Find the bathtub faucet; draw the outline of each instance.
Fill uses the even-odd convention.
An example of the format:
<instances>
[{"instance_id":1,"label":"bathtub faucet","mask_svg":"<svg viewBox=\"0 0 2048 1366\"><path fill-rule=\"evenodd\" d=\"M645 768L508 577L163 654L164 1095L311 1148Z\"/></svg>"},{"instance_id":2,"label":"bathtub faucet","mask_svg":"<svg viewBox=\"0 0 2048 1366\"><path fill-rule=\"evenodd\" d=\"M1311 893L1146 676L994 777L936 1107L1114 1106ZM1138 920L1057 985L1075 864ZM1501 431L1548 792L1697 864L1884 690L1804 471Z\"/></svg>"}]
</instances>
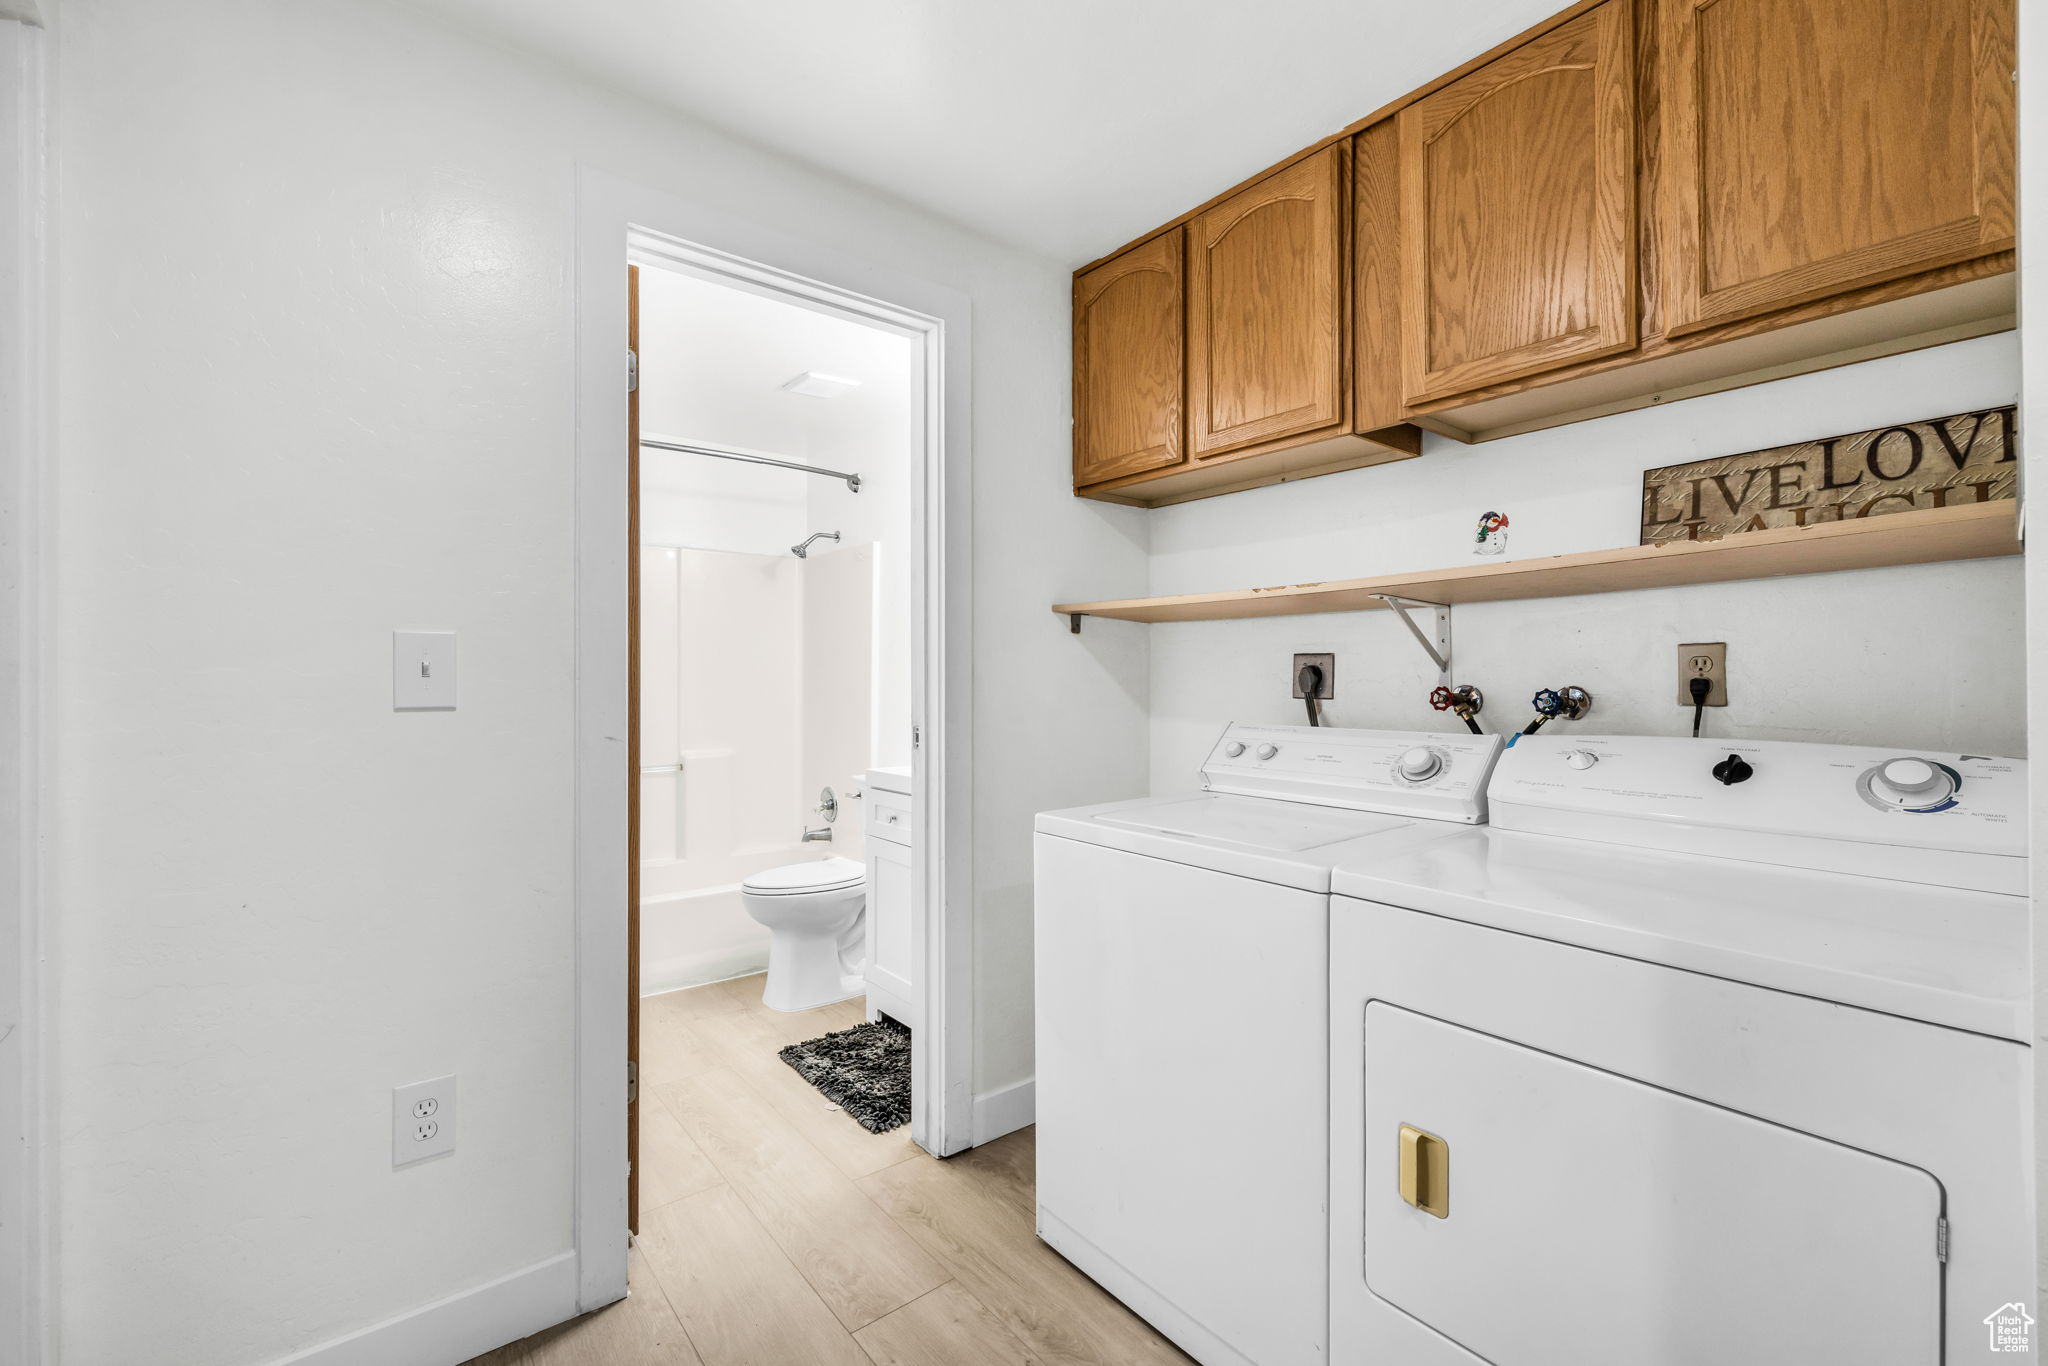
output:
<instances>
[{"instance_id":1,"label":"bathtub faucet","mask_svg":"<svg viewBox=\"0 0 2048 1366\"><path fill-rule=\"evenodd\" d=\"M830 842L833 838L833 832L830 826L814 829L807 829L802 832L801 842L825 841Z\"/></svg>"}]
</instances>

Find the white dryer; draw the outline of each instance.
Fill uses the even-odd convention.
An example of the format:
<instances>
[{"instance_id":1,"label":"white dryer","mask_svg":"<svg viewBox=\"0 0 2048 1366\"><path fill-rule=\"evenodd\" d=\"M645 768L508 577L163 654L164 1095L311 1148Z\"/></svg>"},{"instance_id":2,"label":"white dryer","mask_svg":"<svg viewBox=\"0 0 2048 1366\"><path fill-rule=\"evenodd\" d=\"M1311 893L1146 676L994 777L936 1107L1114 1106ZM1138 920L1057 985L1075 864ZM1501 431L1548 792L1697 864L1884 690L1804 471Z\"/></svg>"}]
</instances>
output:
<instances>
[{"instance_id":1,"label":"white dryer","mask_svg":"<svg viewBox=\"0 0 2048 1366\"><path fill-rule=\"evenodd\" d=\"M1040 814L1036 839L1037 1204L1039 1236L1207 1366L1323 1366L1327 1317L1327 935L1331 863L1341 851L1394 856L1482 820L1485 782L1501 743L1498 737L1232 724L1206 759L1201 796L1130 801Z\"/></svg>"},{"instance_id":2,"label":"white dryer","mask_svg":"<svg viewBox=\"0 0 2048 1366\"><path fill-rule=\"evenodd\" d=\"M1503 753L1489 790L1491 824L1392 858L1340 862L1332 877L1332 1366L1923 1366L1994 1359L1987 1318L2033 1299L2027 1098L2028 940L2025 763L1989 757L1801 744L1522 736Z\"/></svg>"}]
</instances>

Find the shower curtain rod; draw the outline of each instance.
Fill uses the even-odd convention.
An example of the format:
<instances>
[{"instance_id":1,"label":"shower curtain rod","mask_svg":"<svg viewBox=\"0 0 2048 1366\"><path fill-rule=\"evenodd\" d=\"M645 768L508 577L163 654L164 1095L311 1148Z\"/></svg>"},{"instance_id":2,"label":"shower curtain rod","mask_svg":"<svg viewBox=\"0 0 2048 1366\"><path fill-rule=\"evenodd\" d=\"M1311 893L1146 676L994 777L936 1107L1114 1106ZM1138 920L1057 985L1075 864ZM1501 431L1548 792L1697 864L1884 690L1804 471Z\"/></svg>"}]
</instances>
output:
<instances>
[{"instance_id":1,"label":"shower curtain rod","mask_svg":"<svg viewBox=\"0 0 2048 1366\"><path fill-rule=\"evenodd\" d=\"M806 464L750 453L700 445L675 443L649 438L641 438L639 445L673 452L700 455L799 471L843 480L850 491L857 493L861 486L861 476L857 473L847 473Z\"/></svg>"}]
</instances>

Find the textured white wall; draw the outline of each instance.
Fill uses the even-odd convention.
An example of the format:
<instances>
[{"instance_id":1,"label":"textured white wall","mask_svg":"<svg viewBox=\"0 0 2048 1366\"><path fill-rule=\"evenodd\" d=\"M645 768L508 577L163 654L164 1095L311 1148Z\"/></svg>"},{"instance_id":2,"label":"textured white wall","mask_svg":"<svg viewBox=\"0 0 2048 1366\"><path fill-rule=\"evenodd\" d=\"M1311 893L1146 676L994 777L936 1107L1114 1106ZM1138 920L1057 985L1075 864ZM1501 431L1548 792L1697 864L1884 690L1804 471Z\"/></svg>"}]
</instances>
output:
<instances>
[{"instance_id":1,"label":"textured white wall","mask_svg":"<svg viewBox=\"0 0 2048 1366\"><path fill-rule=\"evenodd\" d=\"M2037 4L2020 5L2019 45L2022 374L2022 415L2048 413L2048 264L2048 175L2048 10ZM2048 763L2032 767L2033 954L2035 998L2035 1199L2037 1246L2037 1319L2048 1302L2048 1144L2048 1035L2048 918L2044 918L2044 869L2048 869ZM2023 492L2033 533L2027 558L2025 630L2027 658L2034 682L2028 692L2028 731L2038 750L2048 755L2048 551L2042 540L2042 490L2048 487L2048 442L2023 440Z\"/></svg>"},{"instance_id":2,"label":"textured white wall","mask_svg":"<svg viewBox=\"0 0 2048 1366\"><path fill-rule=\"evenodd\" d=\"M572 233L575 165L595 165L967 293L974 307L979 1087L1029 1074L1029 827L1031 811L1143 788L1143 650L1106 632L1072 643L1045 609L1061 592L1137 592L1143 585L1142 521L1071 500L1065 482L1067 274L886 200L383 4L98 0L68 7L58 38L60 444L54 499L52 923L55 927L64 1366L239 1366L268 1360L529 1265L568 1247L571 1215ZM401 624L461 631L461 711L396 716L388 708L388 631ZM388 1088L452 1070L463 1083L461 1148L452 1160L389 1170Z\"/></svg>"},{"instance_id":3,"label":"textured white wall","mask_svg":"<svg viewBox=\"0 0 2048 1366\"><path fill-rule=\"evenodd\" d=\"M876 764L872 756L875 681L878 675L875 546L862 544L811 557L802 567L800 694L802 734L796 801L789 813L793 837L798 825L815 829L827 824L815 809L821 789L829 786L841 800L831 842L805 844L801 857L807 859L835 855L856 861L864 859L864 806L845 799L851 782Z\"/></svg>"},{"instance_id":4,"label":"textured white wall","mask_svg":"<svg viewBox=\"0 0 2048 1366\"><path fill-rule=\"evenodd\" d=\"M45 416L43 213L44 209L43 34L0 17L0 718L0 886L0 1366L31 1361L43 1332L40 1217L44 1106L40 1102L43 1006L35 986L39 945L36 827L40 819L38 639L42 577L37 564L39 529L34 507L41 480Z\"/></svg>"},{"instance_id":5,"label":"textured white wall","mask_svg":"<svg viewBox=\"0 0 2048 1366\"><path fill-rule=\"evenodd\" d=\"M1727 641L1732 706L1709 711L1705 734L2026 753L2021 563L2014 559L1455 608L1457 677L1486 691L1488 728L1509 733L1529 720L1528 700L1537 687L1583 684L1597 699L1587 732L1684 733L1691 711L1676 705L1675 646L1684 641ZM2014 402L2018 392L2018 341L2005 334L1469 447L1432 437L1420 459L1159 510L1152 514L1153 593L1173 593L1309 581L1470 563L1474 522L1487 509L1508 513L1510 559L1634 544L1643 469ZM1297 722L1303 713L1288 691L1292 652L1333 650L1339 658L1332 724L1413 729L1458 724L1425 704L1436 674L1390 614L1377 612L1152 626L1152 787L1163 793L1186 788L1219 727L1232 720Z\"/></svg>"}]
</instances>

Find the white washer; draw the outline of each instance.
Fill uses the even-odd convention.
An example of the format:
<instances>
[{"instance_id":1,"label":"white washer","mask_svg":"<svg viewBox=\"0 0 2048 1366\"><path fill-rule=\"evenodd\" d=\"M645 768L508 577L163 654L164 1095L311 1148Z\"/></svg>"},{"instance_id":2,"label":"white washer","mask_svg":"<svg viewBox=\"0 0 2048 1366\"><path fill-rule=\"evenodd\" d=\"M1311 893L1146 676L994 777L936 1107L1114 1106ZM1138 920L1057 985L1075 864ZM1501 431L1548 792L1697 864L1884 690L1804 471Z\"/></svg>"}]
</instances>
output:
<instances>
[{"instance_id":1,"label":"white washer","mask_svg":"<svg viewBox=\"0 0 2048 1366\"><path fill-rule=\"evenodd\" d=\"M2025 763L2003 759L1838 746L1543 735L1519 738L1503 753L1488 792L1491 823L1392 859L1340 861L1332 877L1331 1366L1815 1366L1920 1366L1990 1359L1988 1316L2033 1299L2027 1098L2028 942Z\"/></svg>"},{"instance_id":2,"label":"white washer","mask_svg":"<svg viewBox=\"0 0 2048 1366\"><path fill-rule=\"evenodd\" d=\"M1327 943L1330 865L1340 851L1410 851L1482 819L1485 781L1501 743L1498 737L1233 724L1203 766L1203 796L1129 801L1039 815L1036 842L1037 1195L1039 1236L1207 1366L1322 1366L1327 1321Z\"/></svg>"}]
</instances>

